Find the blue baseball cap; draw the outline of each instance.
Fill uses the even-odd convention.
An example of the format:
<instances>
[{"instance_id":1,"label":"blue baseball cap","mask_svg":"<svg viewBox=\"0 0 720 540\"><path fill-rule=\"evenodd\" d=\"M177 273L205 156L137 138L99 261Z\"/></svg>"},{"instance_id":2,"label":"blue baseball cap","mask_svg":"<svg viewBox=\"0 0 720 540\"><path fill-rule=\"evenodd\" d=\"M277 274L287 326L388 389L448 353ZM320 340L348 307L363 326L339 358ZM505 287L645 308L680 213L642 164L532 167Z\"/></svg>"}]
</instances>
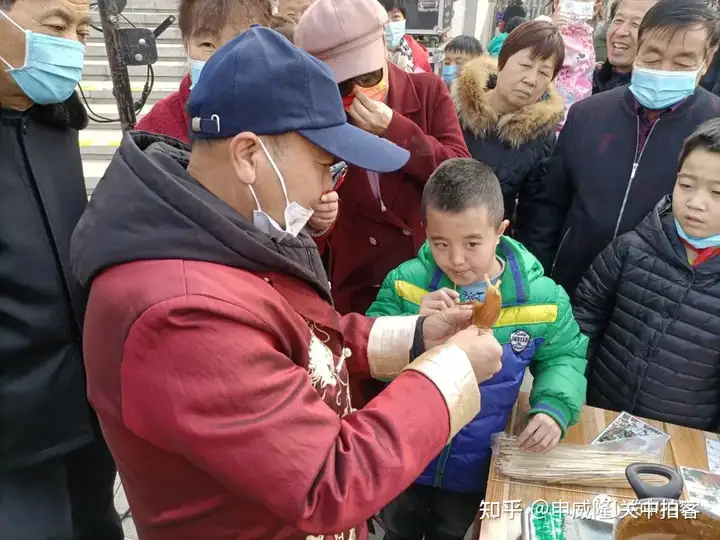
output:
<instances>
[{"instance_id":1,"label":"blue baseball cap","mask_svg":"<svg viewBox=\"0 0 720 540\"><path fill-rule=\"evenodd\" d=\"M391 142L349 124L338 87L331 71L326 65L295 46L280 34L270 29L256 25L228 42L213 55L204 67L201 76L192 89L187 107L192 137L196 139L215 139L232 137L243 132L251 132L257 135L275 135L296 132L324 150L347 163L375 172L391 172L402 168L409 159L409 152Z\"/></svg>"}]
</instances>

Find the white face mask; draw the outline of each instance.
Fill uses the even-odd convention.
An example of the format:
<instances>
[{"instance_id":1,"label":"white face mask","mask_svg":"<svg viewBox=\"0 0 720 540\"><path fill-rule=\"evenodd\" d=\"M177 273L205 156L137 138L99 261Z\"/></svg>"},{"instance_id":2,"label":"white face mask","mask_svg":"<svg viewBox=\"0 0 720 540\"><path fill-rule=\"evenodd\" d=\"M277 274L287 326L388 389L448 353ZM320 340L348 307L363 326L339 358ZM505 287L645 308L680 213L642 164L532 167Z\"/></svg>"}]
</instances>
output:
<instances>
[{"instance_id":1,"label":"white face mask","mask_svg":"<svg viewBox=\"0 0 720 540\"><path fill-rule=\"evenodd\" d=\"M280 183L282 188L286 204L284 213L286 228L284 229L272 218L262 210L258 199L252 186L248 186L255 202L257 209L253 211L253 224L259 229L273 238L280 240L288 234L294 237L296 237L308 222L314 213L314 211L303 207L296 202L289 202L285 182L278 168L263 143L262 139L258 139L262 148Z\"/></svg>"}]
</instances>

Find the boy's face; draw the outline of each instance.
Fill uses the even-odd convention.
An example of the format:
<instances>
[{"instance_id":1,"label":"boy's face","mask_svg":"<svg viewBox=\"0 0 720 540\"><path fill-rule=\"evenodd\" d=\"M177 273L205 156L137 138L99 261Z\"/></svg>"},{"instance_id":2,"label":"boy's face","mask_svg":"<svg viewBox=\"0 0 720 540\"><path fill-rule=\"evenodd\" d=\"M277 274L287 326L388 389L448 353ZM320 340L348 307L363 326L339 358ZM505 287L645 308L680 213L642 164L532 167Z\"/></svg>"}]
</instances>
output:
<instances>
[{"instance_id":1,"label":"boy's face","mask_svg":"<svg viewBox=\"0 0 720 540\"><path fill-rule=\"evenodd\" d=\"M469 285L483 279L485 274L491 274L497 245L508 224L507 220L503 221L499 228L495 228L490 220L485 206L467 209L458 213L444 212L431 207L427 208L426 225L426 233L433 256L438 267L457 285L462 286Z\"/></svg>"},{"instance_id":2,"label":"boy's face","mask_svg":"<svg viewBox=\"0 0 720 540\"><path fill-rule=\"evenodd\" d=\"M702 149L697 149L689 154L685 160L680 171L674 188L672 206L674 216L680 224L684 232L690 236L702 238L720 234L720 153Z\"/></svg>"}]
</instances>

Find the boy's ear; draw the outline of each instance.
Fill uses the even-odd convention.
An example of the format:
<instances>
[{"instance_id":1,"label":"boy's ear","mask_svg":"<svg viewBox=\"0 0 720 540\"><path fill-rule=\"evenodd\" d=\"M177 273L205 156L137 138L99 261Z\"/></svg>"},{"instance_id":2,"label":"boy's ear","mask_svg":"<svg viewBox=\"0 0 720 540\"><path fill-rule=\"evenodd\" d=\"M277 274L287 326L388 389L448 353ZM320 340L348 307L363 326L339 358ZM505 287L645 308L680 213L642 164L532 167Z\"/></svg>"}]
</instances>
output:
<instances>
[{"instance_id":1,"label":"boy's ear","mask_svg":"<svg viewBox=\"0 0 720 540\"><path fill-rule=\"evenodd\" d=\"M500 241L500 238L506 231L509 226L510 222L506 219L507 220L503 220L497 230L498 239L497 240L498 245Z\"/></svg>"}]
</instances>

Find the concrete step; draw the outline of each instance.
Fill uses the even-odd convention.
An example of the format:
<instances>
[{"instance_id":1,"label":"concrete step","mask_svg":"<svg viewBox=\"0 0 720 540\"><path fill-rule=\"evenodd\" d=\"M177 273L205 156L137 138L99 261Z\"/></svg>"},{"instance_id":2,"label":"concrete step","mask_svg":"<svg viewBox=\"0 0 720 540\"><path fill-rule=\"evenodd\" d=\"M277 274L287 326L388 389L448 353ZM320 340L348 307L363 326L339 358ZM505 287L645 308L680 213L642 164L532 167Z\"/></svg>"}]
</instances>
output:
<instances>
[{"instance_id":1,"label":"concrete step","mask_svg":"<svg viewBox=\"0 0 720 540\"><path fill-rule=\"evenodd\" d=\"M109 160L118 148L123 134L119 125L114 125L110 124L101 129L85 130L81 131L79 137L79 143L83 160L100 161Z\"/></svg>"},{"instance_id":2,"label":"concrete step","mask_svg":"<svg viewBox=\"0 0 720 540\"><path fill-rule=\"evenodd\" d=\"M158 61L186 61L186 54L182 43L167 42L162 39L157 42ZM87 42L85 60L107 59L107 54L104 41L98 41L95 40Z\"/></svg>"},{"instance_id":3,"label":"concrete step","mask_svg":"<svg viewBox=\"0 0 720 540\"><path fill-rule=\"evenodd\" d=\"M152 65L156 85L160 81L170 79L176 84L188 73L188 66L187 61L160 60ZM85 59L83 75L88 78L106 78L109 80L111 73L109 64L107 60L97 59ZM138 79L146 75L147 70L147 66L128 66L128 71L131 79Z\"/></svg>"},{"instance_id":4,"label":"concrete step","mask_svg":"<svg viewBox=\"0 0 720 540\"><path fill-rule=\"evenodd\" d=\"M109 160L99 160L83 159L83 167L85 179L86 191L89 197L91 195L100 179L102 178L109 163Z\"/></svg>"},{"instance_id":5,"label":"concrete step","mask_svg":"<svg viewBox=\"0 0 720 540\"><path fill-rule=\"evenodd\" d=\"M131 16L134 11L140 11L144 12L153 11L177 11L179 4L179 0L128 0L125 8L123 14L132 20Z\"/></svg>"},{"instance_id":6,"label":"concrete step","mask_svg":"<svg viewBox=\"0 0 720 540\"><path fill-rule=\"evenodd\" d=\"M162 34L158 40L158 42L172 42L181 43L181 34L177 25L172 25ZM103 33L91 27L88 39L90 41L103 41ZM153 29L157 26L155 25L148 25ZM146 26L144 25L136 25L139 26Z\"/></svg>"},{"instance_id":7,"label":"concrete step","mask_svg":"<svg viewBox=\"0 0 720 540\"><path fill-rule=\"evenodd\" d=\"M111 80L104 80L91 79L81 81L80 85L91 106L95 103L116 103L112 92L113 86ZM148 101L153 102L163 98L178 90L180 80L158 80L156 79ZM131 88L135 100L139 98L144 87L145 80L138 78L131 78Z\"/></svg>"},{"instance_id":8,"label":"concrete step","mask_svg":"<svg viewBox=\"0 0 720 540\"><path fill-rule=\"evenodd\" d=\"M95 114L107 118L113 119L118 118L118 112L116 104L112 103L91 103L90 106ZM113 128L120 125L117 123L97 123L91 120L87 128L82 132L84 133L90 131L115 129ZM137 116L138 121L139 120L152 109L153 104L149 102Z\"/></svg>"},{"instance_id":9,"label":"concrete step","mask_svg":"<svg viewBox=\"0 0 720 540\"><path fill-rule=\"evenodd\" d=\"M133 25L143 27L148 27L155 28L169 16L174 15L177 17L177 8L151 10L134 8L135 2L131 1L122 14L127 20L121 18L121 27ZM99 14L97 8L93 8L91 15L92 21L95 26L101 26Z\"/></svg>"}]
</instances>

